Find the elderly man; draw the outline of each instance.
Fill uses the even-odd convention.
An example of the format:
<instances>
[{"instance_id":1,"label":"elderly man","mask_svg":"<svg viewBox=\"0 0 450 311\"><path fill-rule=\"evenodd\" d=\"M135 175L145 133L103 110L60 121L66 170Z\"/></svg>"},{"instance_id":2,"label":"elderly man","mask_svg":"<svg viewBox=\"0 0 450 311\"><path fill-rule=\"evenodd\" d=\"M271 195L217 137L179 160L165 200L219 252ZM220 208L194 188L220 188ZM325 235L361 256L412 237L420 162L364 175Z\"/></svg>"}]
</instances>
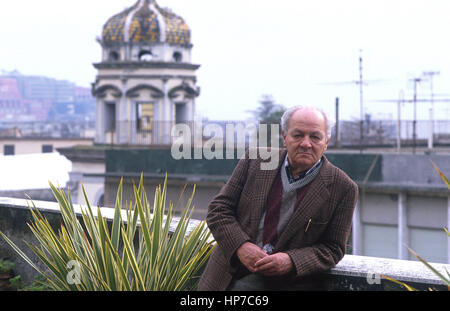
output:
<instances>
[{"instance_id":1,"label":"elderly man","mask_svg":"<svg viewBox=\"0 0 450 311\"><path fill-rule=\"evenodd\" d=\"M330 163L324 155L330 138L330 129L325 113L317 108L307 107L294 107L285 112L281 121L283 141L286 149L280 150L280 163L275 170L261 170L261 159L249 159L248 155L240 160L229 180L209 205L207 223L217 243L201 278L198 290L282 290L297 289L319 289L315 274L332 268L341 260L345 253L346 243L350 232L353 212L356 203L358 189L355 183L342 171Z\"/></svg>"}]
</instances>

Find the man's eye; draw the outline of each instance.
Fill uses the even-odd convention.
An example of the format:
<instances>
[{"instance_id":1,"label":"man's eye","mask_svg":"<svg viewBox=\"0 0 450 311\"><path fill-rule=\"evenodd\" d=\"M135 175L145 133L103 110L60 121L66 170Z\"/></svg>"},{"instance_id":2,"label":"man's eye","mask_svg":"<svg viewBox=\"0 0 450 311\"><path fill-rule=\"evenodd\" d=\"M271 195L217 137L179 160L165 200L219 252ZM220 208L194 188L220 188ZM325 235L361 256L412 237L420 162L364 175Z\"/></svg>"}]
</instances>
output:
<instances>
[{"instance_id":1,"label":"man's eye","mask_svg":"<svg viewBox=\"0 0 450 311\"><path fill-rule=\"evenodd\" d=\"M318 135L313 135L312 134L311 139L315 141L320 141L322 138L322 136Z\"/></svg>"}]
</instances>

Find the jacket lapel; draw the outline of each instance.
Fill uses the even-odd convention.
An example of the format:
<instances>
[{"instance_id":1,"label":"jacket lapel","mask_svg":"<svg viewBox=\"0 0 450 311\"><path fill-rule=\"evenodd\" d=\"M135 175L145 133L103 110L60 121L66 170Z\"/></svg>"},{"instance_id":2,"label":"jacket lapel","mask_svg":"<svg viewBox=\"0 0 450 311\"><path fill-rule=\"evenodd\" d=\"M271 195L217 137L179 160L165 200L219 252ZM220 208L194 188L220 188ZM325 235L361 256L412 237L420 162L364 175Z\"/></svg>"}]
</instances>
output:
<instances>
[{"instance_id":1,"label":"jacket lapel","mask_svg":"<svg viewBox=\"0 0 450 311\"><path fill-rule=\"evenodd\" d=\"M256 237L260 220L264 211L265 211L268 196L276 177L280 170L281 166L284 162L286 155L287 151L280 148L279 163L276 169L272 170L262 170L258 169L255 178L256 191L262 194L259 199L254 202L254 207L251 211L251 218L256 221L252 221L253 227L250 232L252 232L254 237Z\"/></svg>"},{"instance_id":2,"label":"jacket lapel","mask_svg":"<svg viewBox=\"0 0 450 311\"><path fill-rule=\"evenodd\" d=\"M310 219L314 219L314 215L319 212L318 208L324 204L330 195L329 191L327 187L329 176L329 164L327 159L323 157L324 162L318 175L312 182L307 192L300 205L293 214L286 227L280 236L276 245L275 248L281 248L284 244L288 242L291 237L299 232L302 234L306 228Z\"/></svg>"}]
</instances>

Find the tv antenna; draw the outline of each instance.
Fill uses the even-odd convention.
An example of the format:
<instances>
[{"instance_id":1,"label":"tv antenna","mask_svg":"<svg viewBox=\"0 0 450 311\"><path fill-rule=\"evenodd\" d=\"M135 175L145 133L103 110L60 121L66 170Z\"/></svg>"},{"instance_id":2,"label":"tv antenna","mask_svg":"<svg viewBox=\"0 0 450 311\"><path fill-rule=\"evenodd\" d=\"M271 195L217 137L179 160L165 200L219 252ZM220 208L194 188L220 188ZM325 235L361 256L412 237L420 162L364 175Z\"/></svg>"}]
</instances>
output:
<instances>
[{"instance_id":1,"label":"tv antenna","mask_svg":"<svg viewBox=\"0 0 450 311\"><path fill-rule=\"evenodd\" d=\"M360 134L359 141L360 153L362 153L363 147L362 148L363 142L363 133L364 111L364 97L363 86L370 84L368 83L387 81L385 80L372 80L368 81L363 79L363 64L362 49L360 49L359 60L359 79L357 80L339 82L323 83L319 84L332 85L336 85L355 84L359 86L359 95L360 113L359 130Z\"/></svg>"},{"instance_id":2,"label":"tv antenna","mask_svg":"<svg viewBox=\"0 0 450 311\"><path fill-rule=\"evenodd\" d=\"M450 102L450 98L439 98L435 99L434 96L435 95L449 96L446 94L433 94L432 81L431 84L431 92L430 99L417 99L417 84L427 80L427 78L421 77L410 79L414 84L414 90L413 99L402 99L404 98L396 99L391 99L371 100L371 102L385 102L408 103L413 103L413 147L412 151L414 155L415 154L417 142L417 103L431 103L432 106L430 114L430 131L428 139L428 148L431 149L433 148L433 137L434 133L433 120L433 106L435 102ZM431 80L434 75L439 74L439 72L424 72L421 76L429 76Z\"/></svg>"}]
</instances>

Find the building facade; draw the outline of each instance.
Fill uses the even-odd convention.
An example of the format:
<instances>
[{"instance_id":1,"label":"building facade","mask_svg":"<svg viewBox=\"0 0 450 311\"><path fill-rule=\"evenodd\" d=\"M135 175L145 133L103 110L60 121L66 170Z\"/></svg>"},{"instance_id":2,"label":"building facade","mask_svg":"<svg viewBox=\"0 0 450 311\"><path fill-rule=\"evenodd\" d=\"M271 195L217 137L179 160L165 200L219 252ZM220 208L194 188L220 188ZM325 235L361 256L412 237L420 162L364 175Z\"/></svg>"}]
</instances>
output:
<instances>
[{"instance_id":1,"label":"building facade","mask_svg":"<svg viewBox=\"0 0 450 311\"><path fill-rule=\"evenodd\" d=\"M0 75L0 127L9 126L8 124L16 122L24 123L27 122L50 122L61 121L68 122L93 121L95 113L95 101L91 93L90 88L78 86L68 81L55 79L42 76L33 76L23 75L16 71L11 72L2 72Z\"/></svg>"},{"instance_id":2,"label":"building facade","mask_svg":"<svg viewBox=\"0 0 450 311\"><path fill-rule=\"evenodd\" d=\"M373 157L374 169L367 174L375 174L374 178L360 178L358 182L360 193L353 220L352 253L358 255L392 258L410 260L417 260L415 256L409 251L408 247L429 262L450 263L450 240L443 228L450 228L450 192L434 168L431 162L435 163L444 174L448 176L450 171L450 155L410 155L388 154L384 153Z\"/></svg>"},{"instance_id":3,"label":"building facade","mask_svg":"<svg viewBox=\"0 0 450 311\"><path fill-rule=\"evenodd\" d=\"M90 146L94 143L92 138L59 138L37 137L0 137L0 155L8 155L10 156L26 154L51 153L56 152L57 149L62 148L67 148L75 146Z\"/></svg>"},{"instance_id":4,"label":"building facade","mask_svg":"<svg viewBox=\"0 0 450 311\"><path fill-rule=\"evenodd\" d=\"M171 128L176 123L190 124L195 118L195 100L201 91L196 84L196 71L200 66L192 63L191 58L192 47L191 32L184 20L169 9L160 7L154 0L139 0L132 6L108 19L104 25L98 41L102 49L101 61L94 64L98 74L92 86L92 93L96 99L96 131L94 145L89 150L84 148L60 148L58 151L71 160L73 165L70 175L70 184L74 201L83 204L85 200L81 187L82 183L91 203L103 205L105 178L105 152L113 146L123 148L136 145L146 148L156 145L164 145L168 147L171 141Z\"/></svg>"},{"instance_id":5,"label":"building facade","mask_svg":"<svg viewBox=\"0 0 450 311\"><path fill-rule=\"evenodd\" d=\"M195 111L195 99L199 94L195 73L199 66L191 63L191 54L192 46L190 29L183 19L169 10L161 7L153 0L139 0L131 7L110 18L103 27L102 36L98 40L102 48L102 62L94 64L98 72L93 88L93 93L97 100L97 129L96 142L102 144L168 144L172 126L176 123L188 123L194 119Z\"/></svg>"}]
</instances>

